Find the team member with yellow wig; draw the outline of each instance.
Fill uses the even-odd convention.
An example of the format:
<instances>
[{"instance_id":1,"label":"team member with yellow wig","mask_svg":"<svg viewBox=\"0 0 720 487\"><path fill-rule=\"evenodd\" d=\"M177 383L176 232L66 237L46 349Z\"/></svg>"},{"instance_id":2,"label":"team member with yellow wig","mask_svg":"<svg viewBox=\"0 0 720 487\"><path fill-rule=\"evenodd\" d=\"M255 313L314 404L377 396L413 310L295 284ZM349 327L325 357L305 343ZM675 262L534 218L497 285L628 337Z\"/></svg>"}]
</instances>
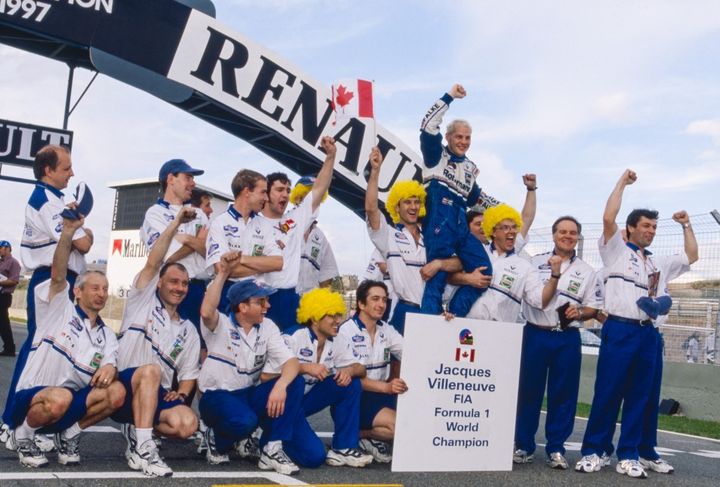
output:
<instances>
[{"instance_id":1,"label":"team member with yellow wig","mask_svg":"<svg viewBox=\"0 0 720 487\"><path fill-rule=\"evenodd\" d=\"M354 354L350 343L344 340L336 340L339 325L347 313L343 296L326 288L317 288L303 295L297 313L297 321L303 326L287 330L284 336L287 344L300 363L300 373L304 376L306 385L303 407L306 417L330 407L335 427L331 448L326 457L326 464L334 466L363 467L372 462L373 457L358 449L361 387L360 378L365 376L365 368ZM264 374L278 373L265 367Z\"/></svg>"},{"instance_id":2,"label":"team member with yellow wig","mask_svg":"<svg viewBox=\"0 0 720 487\"><path fill-rule=\"evenodd\" d=\"M426 192L423 186L414 180L398 181L391 188L385 206L396 227L389 226L385 221L378 205L378 183L382 157L378 148L373 148L370 158L370 173L366 192L365 207L370 239L385 259L394 290L398 298L390 322L400 333L404 332L405 316L407 312L419 312L425 285L424 281L440 271L455 272L462 270L462 266L457 258L440 259L427 263L420 219L424 217L426 212L425 207Z\"/></svg>"}]
</instances>

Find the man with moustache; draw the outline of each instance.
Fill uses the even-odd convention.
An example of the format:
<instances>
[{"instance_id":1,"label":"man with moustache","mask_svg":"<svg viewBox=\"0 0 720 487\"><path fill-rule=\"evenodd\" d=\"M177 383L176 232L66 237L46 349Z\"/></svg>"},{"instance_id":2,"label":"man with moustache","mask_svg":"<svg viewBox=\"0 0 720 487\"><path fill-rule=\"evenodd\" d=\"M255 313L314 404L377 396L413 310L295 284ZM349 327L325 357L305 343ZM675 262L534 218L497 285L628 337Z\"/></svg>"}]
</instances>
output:
<instances>
[{"instance_id":1,"label":"man with moustache","mask_svg":"<svg viewBox=\"0 0 720 487\"><path fill-rule=\"evenodd\" d=\"M197 429L197 417L185 402L194 389L199 372L200 340L194 324L180 314L179 308L188 291L190 277L184 266L178 262L162 262L180 228L196 218L195 210L189 207L180 206L167 227L157 238L143 268L134 279L126 305L120 333L118 360L119 378L127 390L125 404L112 418L122 424L122 431L127 443L125 454L130 469L141 470L148 476L172 476L172 470L159 455L158 447L152 437L153 430L166 437L184 439L190 437ZM174 375L178 381L177 390L172 389Z\"/></svg>"},{"instance_id":2,"label":"man with moustache","mask_svg":"<svg viewBox=\"0 0 720 487\"><path fill-rule=\"evenodd\" d=\"M32 271L27 292L27 337L19 352L4 409L0 429L0 441L8 441L10 430L15 426L9 414L12 404L18 380L27 360L34 339L35 325L35 303L34 290L40 284L50 279L53 255L63 227L61 213L66 207L62 190L67 187L70 179L74 175L71 156L67 148L55 145L48 145L37 151L33 165L33 172L37 181L25 210L25 223L21 245L21 259L25 268ZM70 285L68 292L71 299L75 278L86 270L85 256L90 250L93 243L93 235L89 228L76 228L69 258L67 280Z\"/></svg>"},{"instance_id":3,"label":"man with moustache","mask_svg":"<svg viewBox=\"0 0 720 487\"><path fill-rule=\"evenodd\" d=\"M331 183L336 153L335 141L332 137L324 136L319 143L326 155L323 165L314 182L311 198L305 198L298 205L287 211L291 187L290 181L284 173L273 173L267 176L268 192L268 201L262 211L262 216L269 221L273 229L273 238L281 249L283 257L283 266L281 270L268 273L264 278L265 283L278 290L269 297L271 306L267 315L283 330L297 325L295 314L299 303L299 296L295 289L298 282L305 232L309 230L321 203Z\"/></svg>"},{"instance_id":4,"label":"man with moustache","mask_svg":"<svg viewBox=\"0 0 720 487\"><path fill-rule=\"evenodd\" d=\"M579 331L583 321L596 317L603 306L603 291L602 276L589 265L577 257L575 249L582 229L581 224L571 216L562 216L552 224L554 247L551 252L534 256L529 262L543 283L552 289L551 300L540 307L525 299L522 304L523 316L528 320L523 332L522 358L521 362L515 440L516 449L513 456L514 463L530 463L536 447L535 436L539 422L540 413L547 383L547 415L545 424L547 463L553 469L567 469L564 444L573 431L580 379L581 361L581 343Z\"/></svg>"},{"instance_id":5,"label":"man with moustache","mask_svg":"<svg viewBox=\"0 0 720 487\"><path fill-rule=\"evenodd\" d=\"M77 305L67 296L69 284L67 280L68 264L72 249L72 240L84 222L82 218L78 220L63 219L60 239L55 246L51 279L38 285L35 290L36 330L33 347L17 384L17 390L10 415L15 426L11 439L22 465L33 468L41 467L49 462L34 442L35 432L55 433L54 443L58 453L58 463L65 465L76 465L80 463L79 442L82 430L105 418L122 405L125 395L124 386L115 380L117 373L116 365L118 345L114 332L105 326L99 315L105 305L108 295L108 280L100 271L88 271L79 275L73 290Z\"/></svg>"},{"instance_id":6,"label":"man with moustache","mask_svg":"<svg viewBox=\"0 0 720 487\"><path fill-rule=\"evenodd\" d=\"M647 474L639 459L639 449L642 439L644 412L648 402L653 396L653 387L657 366L657 332L654 328L652 319L668 310L671 303L667 293L666 276L648 249L656 233L658 212L646 209L638 209L631 211L626 220L627 243L624 242L616 221L625 188L637 180L636 172L628 169L622 175L608 199L603 216L603 234L600 238L599 248L607 280L605 286L605 311L609 314L604 324L595 384L595 392L581 450L583 457L576 465L576 471L589 473L599 471L603 465L601 458L608 438L622 404L621 432L617 451L618 463L615 471L633 478L646 478Z\"/></svg>"},{"instance_id":7,"label":"man with moustache","mask_svg":"<svg viewBox=\"0 0 720 487\"><path fill-rule=\"evenodd\" d=\"M366 369L366 376L361 379L362 391L360 402L360 447L380 463L389 463L392 458L389 442L394 439L397 399L397 395L406 392L408 388L404 380L397 377L391 379L391 358L401 361L402 356L403 340L401 334L391 325L381 320L387 305L387 287L380 281L365 281L358 286L356 293L358 311L353 317L342 324L336 339L341 343L349 343Z\"/></svg>"},{"instance_id":8,"label":"man with moustache","mask_svg":"<svg viewBox=\"0 0 720 487\"><path fill-rule=\"evenodd\" d=\"M206 262L209 271L216 275L219 269L219 263L223 255L231 251L238 251L241 257L233 260L230 272L220 296L219 310L226 314L230 312L227 293L232 284L243 278L254 276L261 282L265 282L267 273L282 270L284 261L281 251L273 237L274 231L270 222L259 214L268 201L266 177L257 172L249 169L243 169L238 172L233 179L231 186L234 202L228 206L227 210L213 219L208 233Z\"/></svg>"}]
</instances>

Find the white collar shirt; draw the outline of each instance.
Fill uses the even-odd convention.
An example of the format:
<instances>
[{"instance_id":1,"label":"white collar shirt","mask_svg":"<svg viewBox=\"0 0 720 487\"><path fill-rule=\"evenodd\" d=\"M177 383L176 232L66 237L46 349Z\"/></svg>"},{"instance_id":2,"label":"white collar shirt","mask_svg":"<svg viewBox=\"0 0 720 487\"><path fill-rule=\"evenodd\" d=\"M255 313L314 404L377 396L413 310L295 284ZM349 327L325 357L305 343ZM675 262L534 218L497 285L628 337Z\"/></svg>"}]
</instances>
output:
<instances>
[{"instance_id":1,"label":"white collar shirt","mask_svg":"<svg viewBox=\"0 0 720 487\"><path fill-rule=\"evenodd\" d=\"M20 257L24 267L31 271L41 267L51 267L56 246L63 228L63 220L61 214L66 207L63 194L60 190L41 182L37 182L25 210L25 223L21 243ZM87 270L84 255L74 248L69 255L68 269L79 274ZM84 229L80 228L73 234L73 241L86 236Z\"/></svg>"},{"instance_id":2,"label":"white collar shirt","mask_svg":"<svg viewBox=\"0 0 720 487\"><path fill-rule=\"evenodd\" d=\"M602 278L602 273L596 271L589 265L574 255L571 259L563 261L561 265L561 276L558 282L556 292L547 307L543 309L528 302L523 303L523 316L530 322L539 326L555 328L559 323L557 308L569 303L573 306L582 306L602 310L604 298L604 288ZM549 252L532 257L531 264L538 273L544 286L549 280L551 275L551 269L548 261L554 252ZM582 322L574 321L568 326L575 327L582 327Z\"/></svg>"},{"instance_id":3,"label":"white collar shirt","mask_svg":"<svg viewBox=\"0 0 720 487\"><path fill-rule=\"evenodd\" d=\"M334 278L338 276L339 272L335 257L331 246L324 233L318 226L314 226L304 244L300 267L300 271L296 290L299 294L303 294L313 289L318 287L320 283Z\"/></svg>"},{"instance_id":4,"label":"white collar shirt","mask_svg":"<svg viewBox=\"0 0 720 487\"><path fill-rule=\"evenodd\" d=\"M246 222L242 215L230 204L227 211L214 218L209 228L206 250L206 263L208 272L214 275L214 264L220 262L222 255L230 251L238 251L245 255L252 256L275 256L282 255L281 251L273 237L273 231L271 223L266 218L252 212ZM267 284L267 273L251 276ZM230 278L230 280L236 281L242 278Z\"/></svg>"},{"instance_id":5,"label":"white collar shirt","mask_svg":"<svg viewBox=\"0 0 720 487\"><path fill-rule=\"evenodd\" d=\"M528 302L539 307L542 303L542 291L543 285L537 272L527 260L521 257L514 251L500 256L493 245L486 246L493 268L492 280L490 286L475 302L466 317L477 319L507 322L518 322L522 301Z\"/></svg>"},{"instance_id":6,"label":"white collar shirt","mask_svg":"<svg viewBox=\"0 0 720 487\"><path fill-rule=\"evenodd\" d=\"M427 263L422 234L417 244L412 234L404 225L398 225L395 229L382 220L379 227L376 231L368 225L368 232L371 240L385 260L395 293L399 299L419 305L422 301L424 289L424 282L420 274L420 269Z\"/></svg>"},{"instance_id":7,"label":"white collar shirt","mask_svg":"<svg viewBox=\"0 0 720 487\"><path fill-rule=\"evenodd\" d=\"M271 219L263 216L272 226L273 238L280 249L283 257L283 267L280 271L270 272L265 275L266 283L274 288L281 289L295 288L298 283L302 253L304 245L304 235L314 220L312 208L312 195L308 195L299 205L287 211L281 218Z\"/></svg>"},{"instance_id":8,"label":"white collar shirt","mask_svg":"<svg viewBox=\"0 0 720 487\"><path fill-rule=\"evenodd\" d=\"M175 372L179 381L197 379L199 372L200 339L194 325L189 319L181 318L177 320L172 319L158 295L157 291L158 275L142 289L137 289L135 285L137 275L129 292L123 316L119 343L118 370L138 367L154 363L161 367L161 386L170 390Z\"/></svg>"},{"instance_id":9,"label":"white collar shirt","mask_svg":"<svg viewBox=\"0 0 720 487\"><path fill-rule=\"evenodd\" d=\"M141 239L148 249L152 248L162 232L164 232L177 215L183 206L190 207L190 205L179 205L171 204L161 198L147 210L140 232ZM205 256L194 251L177 262L185 266L191 279L207 277L206 272ZM208 218L201 210L196 209L196 217L191 221L180 225L176 234L185 234L195 237L201 229L208 227ZM165 257L172 255L183 246L177 239L173 237Z\"/></svg>"},{"instance_id":10,"label":"white collar shirt","mask_svg":"<svg viewBox=\"0 0 720 487\"><path fill-rule=\"evenodd\" d=\"M216 328L212 331L203 325L202 330L203 336L208 348L208 355L203 365L199 380L200 391L215 390L235 391L257 385L263 368L280 372L283 365L294 356L283 339L277 326L267 317L259 324L253 326L248 334L227 315L220 313Z\"/></svg>"},{"instance_id":11,"label":"white collar shirt","mask_svg":"<svg viewBox=\"0 0 720 487\"><path fill-rule=\"evenodd\" d=\"M385 381L389 378L391 357L402 360L403 337L391 324L381 321L377 322L374 341L371 337L367 329L356 315L343 323L340 327L338 335L334 340L348 343L352 348L355 356L366 368L366 377L373 380Z\"/></svg>"},{"instance_id":12,"label":"white collar shirt","mask_svg":"<svg viewBox=\"0 0 720 487\"><path fill-rule=\"evenodd\" d=\"M94 328L82 309L72 303L68 297L68 285L60 292L48 300L51 281L47 280L37 286L35 290L35 298L37 330L33 338L33 342L27 362L18 381L17 390L22 390L38 386L66 387L74 390L78 390L87 386L98 368L107 364L117 366L118 342L112 329L106 327L99 315Z\"/></svg>"}]
</instances>

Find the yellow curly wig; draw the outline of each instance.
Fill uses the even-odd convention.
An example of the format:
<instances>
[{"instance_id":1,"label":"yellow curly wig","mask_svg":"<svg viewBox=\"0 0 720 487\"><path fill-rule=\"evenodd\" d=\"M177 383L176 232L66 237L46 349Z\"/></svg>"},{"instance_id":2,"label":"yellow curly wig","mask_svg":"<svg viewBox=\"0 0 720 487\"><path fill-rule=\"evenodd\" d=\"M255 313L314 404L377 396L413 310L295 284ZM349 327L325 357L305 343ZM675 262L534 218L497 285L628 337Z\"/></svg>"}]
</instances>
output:
<instances>
[{"instance_id":1,"label":"yellow curly wig","mask_svg":"<svg viewBox=\"0 0 720 487\"><path fill-rule=\"evenodd\" d=\"M303 200L308 193L312 190L312 186L314 182L315 178L313 177L303 177L297 181L289 196L289 201L294 205L299 205ZM324 202L328 196L328 191L323 195L322 202Z\"/></svg>"},{"instance_id":2,"label":"yellow curly wig","mask_svg":"<svg viewBox=\"0 0 720 487\"><path fill-rule=\"evenodd\" d=\"M488 239L492 239L493 232L496 225L503 220L508 219L512 220L516 223L518 232L522 227L522 219L520 214L517 210L504 203L490 208L485 211L482 224L482 228L484 233Z\"/></svg>"},{"instance_id":3,"label":"yellow curly wig","mask_svg":"<svg viewBox=\"0 0 720 487\"><path fill-rule=\"evenodd\" d=\"M426 192L423 186L415 180L405 180L401 181L397 181L392 187L388 195L386 203L386 209L395 225L400 222L400 217L396 208L401 200L407 199L413 197L419 197L421 205L418 217L421 218L426 215L425 202L426 196Z\"/></svg>"},{"instance_id":4,"label":"yellow curly wig","mask_svg":"<svg viewBox=\"0 0 720 487\"><path fill-rule=\"evenodd\" d=\"M300 324L308 324L313 321L318 321L327 315L333 315L340 314L344 316L346 312L346 307L345 302L341 294L332 291L326 288L316 288L306 293L301 297L299 307L297 311L297 319Z\"/></svg>"}]
</instances>

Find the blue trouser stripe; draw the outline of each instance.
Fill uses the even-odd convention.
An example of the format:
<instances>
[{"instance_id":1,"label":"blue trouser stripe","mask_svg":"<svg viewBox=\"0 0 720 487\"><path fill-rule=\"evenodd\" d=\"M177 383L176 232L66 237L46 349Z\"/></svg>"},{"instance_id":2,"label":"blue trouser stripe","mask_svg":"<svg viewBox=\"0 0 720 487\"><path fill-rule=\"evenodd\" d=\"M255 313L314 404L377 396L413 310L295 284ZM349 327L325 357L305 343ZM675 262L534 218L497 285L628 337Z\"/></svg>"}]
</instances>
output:
<instances>
[{"instance_id":1,"label":"blue trouser stripe","mask_svg":"<svg viewBox=\"0 0 720 487\"><path fill-rule=\"evenodd\" d=\"M602 454L607 446L608 436L612 430L622 403L621 431L617 453L618 459L638 459L643 427L643 414L651 395L656 372L657 346L656 332L652 326L640 326L607 319L602 330L602 339L597 367L594 395L590 415L583 440L582 455Z\"/></svg>"},{"instance_id":2,"label":"blue trouser stripe","mask_svg":"<svg viewBox=\"0 0 720 487\"><path fill-rule=\"evenodd\" d=\"M558 452L565 454L564 443L573 431L580 377L581 359L581 342L578 330L572 329L561 332L539 329L526 324L523 331L523 336L515 440L517 448L533 453L536 448L535 435L538 428L541 409L547 383L547 414L545 428L547 454Z\"/></svg>"},{"instance_id":3,"label":"blue trouser stripe","mask_svg":"<svg viewBox=\"0 0 720 487\"><path fill-rule=\"evenodd\" d=\"M294 462L304 467L317 467L323 463L326 455L324 446L321 441L310 427L303 413L302 406L304 391L304 380L299 376L287 387L284 413L275 419L267 416L267 406L268 398L277 380L276 379L244 389L235 391L217 390L205 391L200 400L199 407L202 420L214 430L216 446L220 453L226 453L231 450L234 443L250 435L259 424L263 428L262 445L270 441L282 441L284 450Z\"/></svg>"},{"instance_id":4,"label":"blue trouser stripe","mask_svg":"<svg viewBox=\"0 0 720 487\"><path fill-rule=\"evenodd\" d=\"M357 448L359 443L359 427L361 386L359 378L353 378L350 384L345 387L338 386L333 377L328 377L324 380L314 385L310 391L304 396L303 409L306 416L310 416L319 412L329 406L335 429L331 446L335 449Z\"/></svg>"},{"instance_id":5,"label":"blue trouser stripe","mask_svg":"<svg viewBox=\"0 0 720 487\"><path fill-rule=\"evenodd\" d=\"M5 404L5 408L2 415L2 421L7 424L12 428L16 426L13 422L11 415L16 387L30 353L36 329L34 290L37 286L51 277L51 267L40 267L35 270L32 275L28 285L27 298L27 337L18 354L14 370ZM69 284L69 298L73 300L73 290L75 281L77 277L76 273L68 270L67 275L67 280Z\"/></svg>"}]
</instances>

